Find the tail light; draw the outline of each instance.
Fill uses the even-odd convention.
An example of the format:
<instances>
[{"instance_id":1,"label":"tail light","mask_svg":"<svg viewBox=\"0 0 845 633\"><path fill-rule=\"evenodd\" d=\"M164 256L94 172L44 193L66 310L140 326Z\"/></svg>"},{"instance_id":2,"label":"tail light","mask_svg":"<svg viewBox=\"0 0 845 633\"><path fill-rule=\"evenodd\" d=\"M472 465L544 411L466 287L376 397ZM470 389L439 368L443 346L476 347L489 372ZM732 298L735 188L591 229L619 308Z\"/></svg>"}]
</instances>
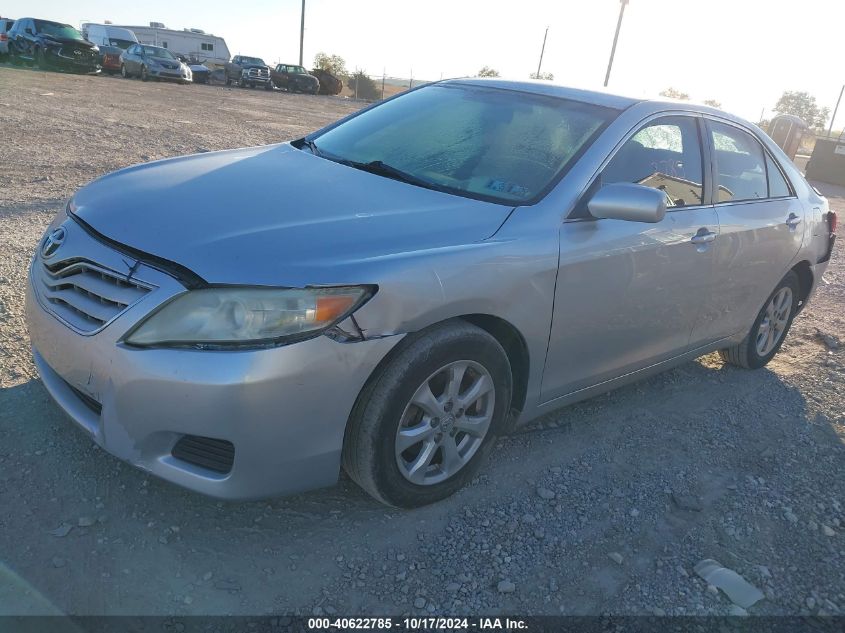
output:
<instances>
[{"instance_id":1,"label":"tail light","mask_svg":"<svg viewBox=\"0 0 845 633\"><path fill-rule=\"evenodd\" d=\"M3 33L0 33L0 42L4 42L8 41L8 37L7 34Z\"/></svg>"},{"instance_id":2,"label":"tail light","mask_svg":"<svg viewBox=\"0 0 845 633\"><path fill-rule=\"evenodd\" d=\"M837 229L838 224L838 220L837 213L831 210L827 214L827 220L829 227L829 231L831 234L835 234Z\"/></svg>"}]
</instances>

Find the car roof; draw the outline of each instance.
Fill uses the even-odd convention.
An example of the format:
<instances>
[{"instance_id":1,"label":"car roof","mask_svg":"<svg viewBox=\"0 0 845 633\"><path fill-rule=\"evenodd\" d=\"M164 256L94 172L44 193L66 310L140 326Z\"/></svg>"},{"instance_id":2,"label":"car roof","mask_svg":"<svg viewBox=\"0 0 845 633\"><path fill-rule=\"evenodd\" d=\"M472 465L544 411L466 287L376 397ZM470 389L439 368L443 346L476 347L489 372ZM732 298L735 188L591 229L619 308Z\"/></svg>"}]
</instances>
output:
<instances>
[{"instance_id":1,"label":"car roof","mask_svg":"<svg viewBox=\"0 0 845 633\"><path fill-rule=\"evenodd\" d=\"M650 99L642 97L634 97L617 94L603 90L590 90L571 87L543 80L509 80L497 78L480 78L479 77L444 80L434 84L456 84L484 86L573 100L621 110L640 104L657 112L670 109L712 114L748 125L745 120L719 109L693 102L670 99Z\"/></svg>"},{"instance_id":2,"label":"car roof","mask_svg":"<svg viewBox=\"0 0 845 633\"><path fill-rule=\"evenodd\" d=\"M530 80L518 81L495 78L462 78L442 81L436 83L447 84L458 84L484 86L489 87L555 97L580 101L621 110L629 107L643 100L602 91L580 89L540 80Z\"/></svg>"}]
</instances>

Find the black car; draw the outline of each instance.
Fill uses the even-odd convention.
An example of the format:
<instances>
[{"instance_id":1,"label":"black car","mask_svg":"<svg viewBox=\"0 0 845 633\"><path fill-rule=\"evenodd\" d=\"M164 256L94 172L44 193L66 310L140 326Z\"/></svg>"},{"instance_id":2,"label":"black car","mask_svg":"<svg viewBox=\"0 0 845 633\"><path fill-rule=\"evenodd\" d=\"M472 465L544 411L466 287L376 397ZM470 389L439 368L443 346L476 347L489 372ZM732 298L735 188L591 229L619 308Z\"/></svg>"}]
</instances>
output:
<instances>
[{"instance_id":1,"label":"black car","mask_svg":"<svg viewBox=\"0 0 845 633\"><path fill-rule=\"evenodd\" d=\"M271 77L274 85L279 88L285 89L289 92L302 92L312 94L317 94L320 87L320 83L317 77L307 73L303 66L287 64L278 64L271 72Z\"/></svg>"},{"instance_id":2,"label":"black car","mask_svg":"<svg viewBox=\"0 0 845 633\"><path fill-rule=\"evenodd\" d=\"M99 72L99 50L97 46L87 41L79 31L70 25L52 21L30 18L22 18L17 20L8 34L9 57L13 64L29 63L45 70L51 68L63 69L86 73Z\"/></svg>"}]
</instances>

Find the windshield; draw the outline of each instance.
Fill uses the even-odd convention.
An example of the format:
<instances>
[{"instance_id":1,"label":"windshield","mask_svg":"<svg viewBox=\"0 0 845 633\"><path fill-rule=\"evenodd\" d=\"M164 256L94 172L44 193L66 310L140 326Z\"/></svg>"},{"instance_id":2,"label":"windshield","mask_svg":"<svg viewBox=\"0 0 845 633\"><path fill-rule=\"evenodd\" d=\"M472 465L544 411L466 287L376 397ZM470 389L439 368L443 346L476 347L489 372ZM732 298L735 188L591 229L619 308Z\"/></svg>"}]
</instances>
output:
<instances>
[{"instance_id":1,"label":"windshield","mask_svg":"<svg viewBox=\"0 0 845 633\"><path fill-rule=\"evenodd\" d=\"M241 63L249 64L262 65L266 65L263 60L259 58L251 57L241 56Z\"/></svg>"},{"instance_id":2,"label":"windshield","mask_svg":"<svg viewBox=\"0 0 845 633\"><path fill-rule=\"evenodd\" d=\"M56 38L68 39L84 41L82 34L72 26L55 22L40 20L34 20L37 33Z\"/></svg>"},{"instance_id":3,"label":"windshield","mask_svg":"<svg viewBox=\"0 0 845 633\"><path fill-rule=\"evenodd\" d=\"M292 74L307 74L307 73L303 67L299 66L288 66L288 72Z\"/></svg>"},{"instance_id":4,"label":"windshield","mask_svg":"<svg viewBox=\"0 0 845 633\"><path fill-rule=\"evenodd\" d=\"M603 126L618 113L614 110L580 102L520 92L482 87L450 84L429 86L406 94L368 111L314 138L320 154L329 159L365 164L379 161L414 178L455 194L503 203L529 204L535 202L553 186L576 156L589 145Z\"/></svg>"},{"instance_id":5,"label":"windshield","mask_svg":"<svg viewBox=\"0 0 845 633\"><path fill-rule=\"evenodd\" d=\"M165 59L176 60L177 58L168 50L163 48L151 46L143 46L143 53L150 57Z\"/></svg>"},{"instance_id":6,"label":"windshield","mask_svg":"<svg viewBox=\"0 0 845 633\"><path fill-rule=\"evenodd\" d=\"M109 38L109 45L120 48L125 50L130 46L137 43L133 41L115 38Z\"/></svg>"}]
</instances>

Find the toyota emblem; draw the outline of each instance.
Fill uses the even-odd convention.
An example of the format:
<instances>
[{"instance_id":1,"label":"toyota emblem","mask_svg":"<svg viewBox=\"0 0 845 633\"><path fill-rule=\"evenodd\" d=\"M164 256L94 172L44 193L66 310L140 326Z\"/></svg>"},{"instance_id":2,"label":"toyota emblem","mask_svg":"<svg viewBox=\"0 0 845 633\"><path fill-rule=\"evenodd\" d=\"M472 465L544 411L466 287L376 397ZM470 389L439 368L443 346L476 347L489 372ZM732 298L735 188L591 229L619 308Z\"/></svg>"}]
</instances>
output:
<instances>
[{"instance_id":1,"label":"toyota emblem","mask_svg":"<svg viewBox=\"0 0 845 633\"><path fill-rule=\"evenodd\" d=\"M48 258L55 254L55 253L64 242L66 238L66 231L64 227L59 227L48 234L43 243L41 249L42 258Z\"/></svg>"}]
</instances>

